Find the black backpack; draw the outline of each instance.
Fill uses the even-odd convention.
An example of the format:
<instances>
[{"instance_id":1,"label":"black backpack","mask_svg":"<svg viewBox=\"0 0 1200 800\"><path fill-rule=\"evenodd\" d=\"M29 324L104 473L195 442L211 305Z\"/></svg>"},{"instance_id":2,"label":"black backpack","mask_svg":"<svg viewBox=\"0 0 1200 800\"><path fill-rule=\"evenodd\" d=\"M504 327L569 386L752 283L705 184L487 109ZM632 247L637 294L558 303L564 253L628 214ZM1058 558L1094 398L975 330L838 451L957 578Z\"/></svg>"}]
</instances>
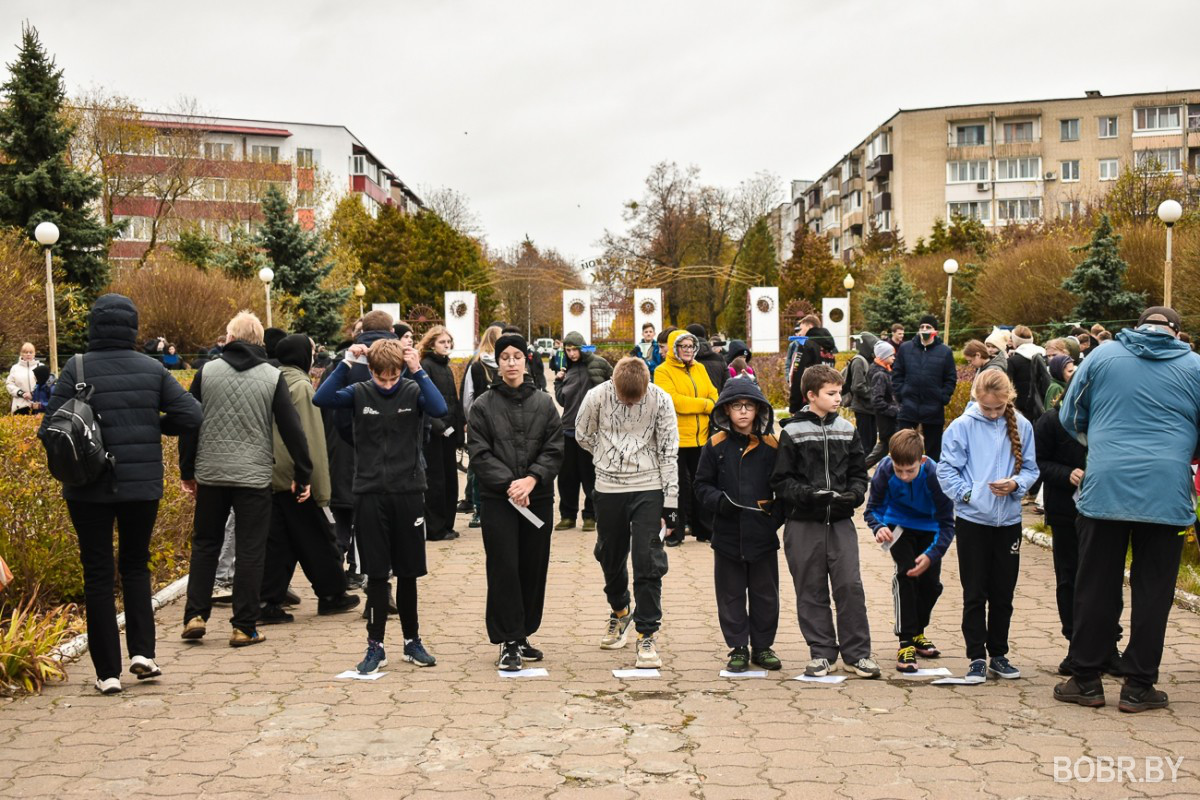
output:
<instances>
[{"instance_id":1,"label":"black backpack","mask_svg":"<svg viewBox=\"0 0 1200 800\"><path fill-rule=\"evenodd\" d=\"M64 403L47 419L38 434L46 451L47 461L51 474L66 486L79 487L91 485L109 473L115 464L115 458L105 450L99 425L99 417L89 404L94 387L85 384L83 355L77 355L72 358L76 368L75 396Z\"/></svg>"}]
</instances>

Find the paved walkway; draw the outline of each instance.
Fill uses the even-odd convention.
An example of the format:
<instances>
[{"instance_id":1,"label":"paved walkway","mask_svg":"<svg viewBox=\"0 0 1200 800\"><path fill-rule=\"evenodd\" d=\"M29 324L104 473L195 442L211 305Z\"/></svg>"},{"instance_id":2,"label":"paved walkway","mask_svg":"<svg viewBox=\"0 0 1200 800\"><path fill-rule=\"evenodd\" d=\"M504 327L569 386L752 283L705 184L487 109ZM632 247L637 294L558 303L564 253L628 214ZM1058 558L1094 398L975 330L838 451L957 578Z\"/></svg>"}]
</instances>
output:
<instances>
[{"instance_id":1,"label":"paved walkway","mask_svg":"<svg viewBox=\"0 0 1200 800\"><path fill-rule=\"evenodd\" d=\"M1105 680L1111 706L1092 711L1052 701L1053 671L1063 653L1054 606L1050 553L1026 544L1016 606L1012 659L1025 673L1023 680L972 687L935 687L885 671L885 679L828 686L795 682L807 655L795 621L793 595L785 585L779 652L786 665L783 674L763 679L718 678L725 654L713 606L710 549L691 540L671 553L665 581L664 670L657 680L617 680L610 670L632 666L633 648L607 653L596 646L607 615L589 534L555 533L546 619L534 642L546 650L547 679L498 679L483 629L484 563L480 537L460 520L461 540L429 544L431 575L420 582L423 636L440 664L419 670L396 660L376 683L333 679L360 658L366 634L358 617L317 618L308 592L293 625L266 627L267 643L238 651L225 645L227 610L218 610L202 645L182 643L179 602L160 611L159 658L166 676L111 698L94 694L90 662L75 664L68 681L36 697L0 705L0 796L113 797L345 797L377 790L380 796L463 797L733 798L802 797L889 798L1198 796L1200 780L1200 617L1175 609L1168 634L1162 685L1172 696L1170 710L1134 715L1116 712L1117 682ZM895 652L891 634L890 561L861 535L864 574L876 651L886 668ZM956 566L950 558L931 636L948 652L939 662L961 675L960 598ZM1118 782L1055 781L1055 758L1134 758ZM1144 758L1184 757L1176 782L1134 782L1155 775ZM1090 762L1079 763L1079 778L1092 778Z\"/></svg>"}]
</instances>

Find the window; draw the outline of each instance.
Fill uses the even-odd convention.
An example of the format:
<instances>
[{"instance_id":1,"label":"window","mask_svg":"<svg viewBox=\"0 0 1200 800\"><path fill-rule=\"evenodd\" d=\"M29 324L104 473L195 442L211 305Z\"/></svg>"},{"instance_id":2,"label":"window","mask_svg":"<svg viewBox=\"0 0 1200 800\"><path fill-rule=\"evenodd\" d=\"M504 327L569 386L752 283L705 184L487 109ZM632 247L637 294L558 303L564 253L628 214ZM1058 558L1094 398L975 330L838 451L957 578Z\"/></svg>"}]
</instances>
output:
<instances>
[{"instance_id":1,"label":"window","mask_svg":"<svg viewBox=\"0 0 1200 800\"><path fill-rule=\"evenodd\" d=\"M1036 180L1041 178L1041 164L1040 157L1023 157L1025 158L997 159L997 180L1002 181L1025 180Z\"/></svg>"},{"instance_id":2,"label":"window","mask_svg":"<svg viewBox=\"0 0 1200 800\"><path fill-rule=\"evenodd\" d=\"M314 205L314 194L313 190L297 190L296 206L299 208L312 208Z\"/></svg>"},{"instance_id":3,"label":"window","mask_svg":"<svg viewBox=\"0 0 1200 800\"><path fill-rule=\"evenodd\" d=\"M1080 200L1067 200L1065 201L1060 201L1060 217L1064 219L1072 219L1081 216L1082 212L1082 204Z\"/></svg>"},{"instance_id":4,"label":"window","mask_svg":"<svg viewBox=\"0 0 1200 800\"><path fill-rule=\"evenodd\" d=\"M1016 198L1014 199L1003 199L997 201L998 219L1006 221L1021 222L1035 220L1041 218L1041 198Z\"/></svg>"},{"instance_id":5,"label":"window","mask_svg":"<svg viewBox=\"0 0 1200 800\"><path fill-rule=\"evenodd\" d=\"M955 126L955 138L954 143L959 146L963 146L982 145L986 143L986 126L982 124L971 124L969 125L959 125Z\"/></svg>"},{"instance_id":6,"label":"window","mask_svg":"<svg viewBox=\"0 0 1200 800\"><path fill-rule=\"evenodd\" d=\"M176 138L177 137L161 136L155 139L155 154L161 156L172 156L178 152L180 145Z\"/></svg>"},{"instance_id":7,"label":"window","mask_svg":"<svg viewBox=\"0 0 1200 800\"><path fill-rule=\"evenodd\" d=\"M1188 112L1188 126L1189 130L1200 130L1200 105L1189 105Z\"/></svg>"},{"instance_id":8,"label":"window","mask_svg":"<svg viewBox=\"0 0 1200 800\"><path fill-rule=\"evenodd\" d=\"M883 211L875 216L876 227L879 231L884 232L891 231L892 223L892 212L890 211Z\"/></svg>"},{"instance_id":9,"label":"window","mask_svg":"<svg viewBox=\"0 0 1200 800\"><path fill-rule=\"evenodd\" d=\"M313 168L314 164L313 153L313 149L296 149L296 167L301 168Z\"/></svg>"},{"instance_id":10,"label":"window","mask_svg":"<svg viewBox=\"0 0 1200 800\"><path fill-rule=\"evenodd\" d=\"M1181 171L1180 149L1176 148L1169 148L1165 149L1152 149L1135 151L1135 163L1138 169L1160 173L1177 173Z\"/></svg>"},{"instance_id":11,"label":"window","mask_svg":"<svg viewBox=\"0 0 1200 800\"><path fill-rule=\"evenodd\" d=\"M1180 129L1180 108L1176 106L1164 106L1160 107L1140 108L1135 110L1134 132Z\"/></svg>"},{"instance_id":12,"label":"window","mask_svg":"<svg viewBox=\"0 0 1200 800\"><path fill-rule=\"evenodd\" d=\"M1003 141L1006 143L1023 142L1033 142L1033 121L1026 121L1024 122L1003 123Z\"/></svg>"},{"instance_id":13,"label":"window","mask_svg":"<svg viewBox=\"0 0 1200 800\"><path fill-rule=\"evenodd\" d=\"M200 186L200 194L203 198L211 200L224 200L228 199L228 186L226 180L215 178L203 180Z\"/></svg>"},{"instance_id":14,"label":"window","mask_svg":"<svg viewBox=\"0 0 1200 800\"><path fill-rule=\"evenodd\" d=\"M1060 161L1060 170L1061 180L1065 182L1074 182L1080 180L1080 160Z\"/></svg>"},{"instance_id":15,"label":"window","mask_svg":"<svg viewBox=\"0 0 1200 800\"><path fill-rule=\"evenodd\" d=\"M362 175L366 173L366 160L365 156L359 155L351 156L351 174Z\"/></svg>"},{"instance_id":16,"label":"window","mask_svg":"<svg viewBox=\"0 0 1200 800\"><path fill-rule=\"evenodd\" d=\"M1079 121L1078 117L1073 119L1066 119L1060 120L1060 139L1065 142L1070 141L1077 141L1079 138Z\"/></svg>"},{"instance_id":17,"label":"window","mask_svg":"<svg viewBox=\"0 0 1200 800\"><path fill-rule=\"evenodd\" d=\"M123 240L142 241L148 241L151 237L153 222L151 218L142 216L133 216L131 217L114 217L115 222L124 222L125 226L118 236Z\"/></svg>"},{"instance_id":18,"label":"window","mask_svg":"<svg viewBox=\"0 0 1200 800\"><path fill-rule=\"evenodd\" d=\"M1113 116L1098 117L1098 134L1099 138L1116 138L1118 135L1118 117Z\"/></svg>"},{"instance_id":19,"label":"window","mask_svg":"<svg viewBox=\"0 0 1200 800\"><path fill-rule=\"evenodd\" d=\"M841 180L845 182L860 176L859 163L858 159L848 159L841 164Z\"/></svg>"},{"instance_id":20,"label":"window","mask_svg":"<svg viewBox=\"0 0 1200 800\"><path fill-rule=\"evenodd\" d=\"M1116 180L1119 174L1118 159L1101 159L1099 162L1099 181L1107 181Z\"/></svg>"},{"instance_id":21,"label":"window","mask_svg":"<svg viewBox=\"0 0 1200 800\"><path fill-rule=\"evenodd\" d=\"M209 160L231 160L233 157L233 144L229 143L206 142L204 145L205 158Z\"/></svg>"},{"instance_id":22,"label":"window","mask_svg":"<svg viewBox=\"0 0 1200 800\"><path fill-rule=\"evenodd\" d=\"M886 132L881 132L871 140L868 146L867 155L867 160L873 160L878 156L890 153L890 134Z\"/></svg>"},{"instance_id":23,"label":"window","mask_svg":"<svg viewBox=\"0 0 1200 800\"><path fill-rule=\"evenodd\" d=\"M989 201L969 201L965 202L951 202L947 204L947 215L949 219L955 216L980 220L987 223L990 219L990 205Z\"/></svg>"},{"instance_id":24,"label":"window","mask_svg":"<svg viewBox=\"0 0 1200 800\"><path fill-rule=\"evenodd\" d=\"M257 162L268 163L277 163L279 156L279 146L253 145L251 151L252 160Z\"/></svg>"},{"instance_id":25,"label":"window","mask_svg":"<svg viewBox=\"0 0 1200 800\"><path fill-rule=\"evenodd\" d=\"M989 162L985 160L972 160L968 161L952 161L947 164L948 169L947 182L952 183L985 182L989 180Z\"/></svg>"},{"instance_id":26,"label":"window","mask_svg":"<svg viewBox=\"0 0 1200 800\"><path fill-rule=\"evenodd\" d=\"M830 246L831 254L836 257L840 256L841 246L841 241L839 237L834 237L830 239Z\"/></svg>"}]
</instances>

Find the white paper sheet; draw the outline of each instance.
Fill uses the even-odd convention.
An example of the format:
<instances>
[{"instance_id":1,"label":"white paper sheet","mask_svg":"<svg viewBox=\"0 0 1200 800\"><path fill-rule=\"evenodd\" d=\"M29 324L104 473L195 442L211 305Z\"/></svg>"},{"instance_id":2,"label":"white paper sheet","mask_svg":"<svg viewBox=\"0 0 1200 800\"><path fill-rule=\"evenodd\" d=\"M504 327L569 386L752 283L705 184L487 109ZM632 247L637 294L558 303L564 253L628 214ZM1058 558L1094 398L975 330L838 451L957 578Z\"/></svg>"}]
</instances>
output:
<instances>
[{"instance_id":1,"label":"white paper sheet","mask_svg":"<svg viewBox=\"0 0 1200 800\"><path fill-rule=\"evenodd\" d=\"M915 672L909 673L903 673L897 672L897 676L905 678L918 678L940 676L949 676L952 674L949 669L940 667L939 668L919 669Z\"/></svg>"},{"instance_id":2,"label":"white paper sheet","mask_svg":"<svg viewBox=\"0 0 1200 800\"><path fill-rule=\"evenodd\" d=\"M902 526L896 526L891 528L892 534L892 540L889 542L884 542L880 543L881 550L886 553L890 551L891 547L902 537L904 530Z\"/></svg>"},{"instance_id":3,"label":"white paper sheet","mask_svg":"<svg viewBox=\"0 0 1200 800\"><path fill-rule=\"evenodd\" d=\"M452 426L449 426L444 430L443 435L444 437L448 438L454 434L455 430Z\"/></svg>"},{"instance_id":4,"label":"white paper sheet","mask_svg":"<svg viewBox=\"0 0 1200 800\"><path fill-rule=\"evenodd\" d=\"M764 678L768 675L766 671L748 671L739 673L735 673L722 669L720 673L720 677L733 678Z\"/></svg>"},{"instance_id":5,"label":"white paper sheet","mask_svg":"<svg viewBox=\"0 0 1200 800\"><path fill-rule=\"evenodd\" d=\"M535 515L526 507L520 506L510 499L509 500L510 504L529 521L534 524L535 527L540 529L545 523Z\"/></svg>"},{"instance_id":6,"label":"white paper sheet","mask_svg":"<svg viewBox=\"0 0 1200 800\"><path fill-rule=\"evenodd\" d=\"M335 676L336 679L346 679L372 681L376 680L385 676L388 672L377 672L365 675L359 673L355 670L347 670Z\"/></svg>"},{"instance_id":7,"label":"white paper sheet","mask_svg":"<svg viewBox=\"0 0 1200 800\"><path fill-rule=\"evenodd\" d=\"M616 669L612 670L613 677L627 679L650 678L656 678L661 677L659 670L654 668L648 669L638 669Z\"/></svg>"},{"instance_id":8,"label":"white paper sheet","mask_svg":"<svg viewBox=\"0 0 1200 800\"><path fill-rule=\"evenodd\" d=\"M802 674L791 679L796 681L829 684L840 684L846 680L846 676L841 676L829 675L817 677Z\"/></svg>"},{"instance_id":9,"label":"white paper sheet","mask_svg":"<svg viewBox=\"0 0 1200 800\"><path fill-rule=\"evenodd\" d=\"M949 677L947 678L942 678L938 680L932 681L930 685L971 685L973 684L964 678L956 677Z\"/></svg>"},{"instance_id":10,"label":"white paper sheet","mask_svg":"<svg viewBox=\"0 0 1200 800\"><path fill-rule=\"evenodd\" d=\"M528 668L517 671L497 671L498 676L504 678L521 678L548 677L548 670L544 668Z\"/></svg>"}]
</instances>

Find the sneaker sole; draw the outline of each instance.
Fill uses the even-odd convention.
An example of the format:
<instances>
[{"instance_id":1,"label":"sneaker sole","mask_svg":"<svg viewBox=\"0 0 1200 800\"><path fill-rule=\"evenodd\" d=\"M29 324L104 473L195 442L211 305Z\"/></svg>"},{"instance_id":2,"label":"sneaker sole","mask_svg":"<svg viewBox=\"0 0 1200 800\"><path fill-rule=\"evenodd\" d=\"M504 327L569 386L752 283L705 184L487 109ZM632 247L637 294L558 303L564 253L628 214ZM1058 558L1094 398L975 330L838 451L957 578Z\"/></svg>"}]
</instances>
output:
<instances>
[{"instance_id":1,"label":"sneaker sole","mask_svg":"<svg viewBox=\"0 0 1200 800\"><path fill-rule=\"evenodd\" d=\"M203 638L206 634L206 628L185 629L181 634L181 638L187 640L197 640Z\"/></svg>"},{"instance_id":2,"label":"sneaker sole","mask_svg":"<svg viewBox=\"0 0 1200 800\"><path fill-rule=\"evenodd\" d=\"M98 686L97 689L98 693L107 696L118 694L123 691L123 687L119 686L117 686L104 689L100 689Z\"/></svg>"},{"instance_id":3,"label":"sneaker sole","mask_svg":"<svg viewBox=\"0 0 1200 800\"><path fill-rule=\"evenodd\" d=\"M986 677L964 677L963 680L964 684L971 685L980 685L986 683Z\"/></svg>"},{"instance_id":4,"label":"sneaker sole","mask_svg":"<svg viewBox=\"0 0 1200 800\"><path fill-rule=\"evenodd\" d=\"M808 677L824 677L828 675L831 669L815 670L810 670L806 668L804 674Z\"/></svg>"},{"instance_id":5,"label":"sneaker sole","mask_svg":"<svg viewBox=\"0 0 1200 800\"><path fill-rule=\"evenodd\" d=\"M908 674L916 673L919 669L919 667L915 665L901 665L897 664L896 671L901 673Z\"/></svg>"},{"instance_id":6,"label":"sneaker sole","mask_svg":"<svg viewBox=\"0 0 1200 800\"><path fill-rule=\"evenodd\" d=\"M131 666L130 671L139 681L157 678L163 674L161 669L154 670L150 670L143 665L139 665Z\"/></svg>"},{"instance_id":7,"label":"sneaker sole","mask_svg":"<svg viewBox=\"0 0 1200 800\"><path fill-rule=\"evenodd\" d=\"M623 649L626 645L628 641L628 625L622 633L619 639L614 642L610 643L601 642L600 648L606 650L612 650Z\"/></svg>"},{"instance_id":8,"label":"sneaker sole","mask_svg":"<svg viewBox=\"0 0 1200 800\"><path fill-rule=\"evenodd\" d=\"M523 669L523 665L507 666L502 665L497 662L497 667L500 671L509 672L517 672Z\"/></svg>"},{"instance_id":9,"label":"sneaker sole","mask_svg":"<svg viewBox=\"0 0 1200 800\"><path fill-rule=\"evenodd\" d=\"M415 664L419 667L431 667L436 665L436 660L429 662L425 662L419 661L411 656L405 655L401 658L406 662Z\"/></svg>"},{"instance_id":10,"label":"sneaker sole","mask_svg":"<svg viewBox=\"0 0 1200 800\"><path fill-rule=\"evenodd\" d=\"M246 647L259 644L265 641L266 637L261 634L255 638L243 640L233 640L231 639L229 643L231 647L240 648Z\"/></svg>"},{"instance_id":11,"label":"sneaker sole","mask_svg":"<svg viewBox=\"0 0 1200 800\"><path fill-rule=\"evenodd\" d=\"M989 666L988 670L990 674L1000 679L1011 680L1019 679L1021 676L1019 671L1015 672L1015 674L1010 674L1002 673L992 669Z\"/></svg>"},{"instance_id":12,"label":"sneaker sole","mask_svg":"<svg viewBox=\"0 0 1200 800\"><path fill-rule=\"evenodd\" d=\"M1085 707L1098 708L1106 705L1106 701L1104 697L1090 697L1083 695L1067 695L1054 692L1054 698L1059 701L1076 704Z\"/></svg>"},{"instance_id":13,"label":"sneaker sole","mask_svg":"<svg viewBox=\"0 0 1200 800\"><path fill-rule=\"evenodd\" d=\"M873 672L861 670L853 665L847 664L845 666L845 670L862 678L873 679L881 677L881 672Z\"/></svg>"},{"instance_id":14,"label":"sneaker sole","mask_svg":"<svg viewBox=\"0 0 1200 800\"><path fill-rule=\"evenodd\" d=\"M661 658L651 661L635 660L635 669L646 669L661 668L663 665Z\"/></svg>"},{"instance_id":15,"label":"sneaker sole","mask_svg":"<svg viewBox=\"0 0 1200 800\"><path fill-rule=\"evenodd\" d=\"M356 671L361 675L368 675L373 674L379 671L379 669L388 665L388 661L384 658L375 668L369 671L364 672L356 667Z\"/></svg>"},{"instance_id":16,"label":"sneaker sole","mask_svg":"<svg viewBox=\"0 0 1200 800\"><path fill-rule=\"evenodd\" d=\"M1138 713L1146 711L1164 709L1168 707L1169 702L1155 703L1128 703L1123 700L1118 703L1119 711L1127 713Z\"/></svg>"},{"instance_id":17,"label":"sneaker sole","mask_svg":"<svg viewBox=\"0 0 1200 800\"><path fill-rule=\"evenodd\" d=\"M746 672L748 668L747 666L740 666L736 667L732 665L727 664L726 671L731 673L738 674Z\"/></svg>"},{"instance_id":18,"label":"sneaker sole","mask_svg":"<svg viewBox=\"0 0 1200 800\"><path fill-rule=\"evenodd\" d=\"M318 609L318 616L329 616L348 613L357 609L360 604L356 602L356 603L342 607Z\"/></svg>"}]
</instances>

